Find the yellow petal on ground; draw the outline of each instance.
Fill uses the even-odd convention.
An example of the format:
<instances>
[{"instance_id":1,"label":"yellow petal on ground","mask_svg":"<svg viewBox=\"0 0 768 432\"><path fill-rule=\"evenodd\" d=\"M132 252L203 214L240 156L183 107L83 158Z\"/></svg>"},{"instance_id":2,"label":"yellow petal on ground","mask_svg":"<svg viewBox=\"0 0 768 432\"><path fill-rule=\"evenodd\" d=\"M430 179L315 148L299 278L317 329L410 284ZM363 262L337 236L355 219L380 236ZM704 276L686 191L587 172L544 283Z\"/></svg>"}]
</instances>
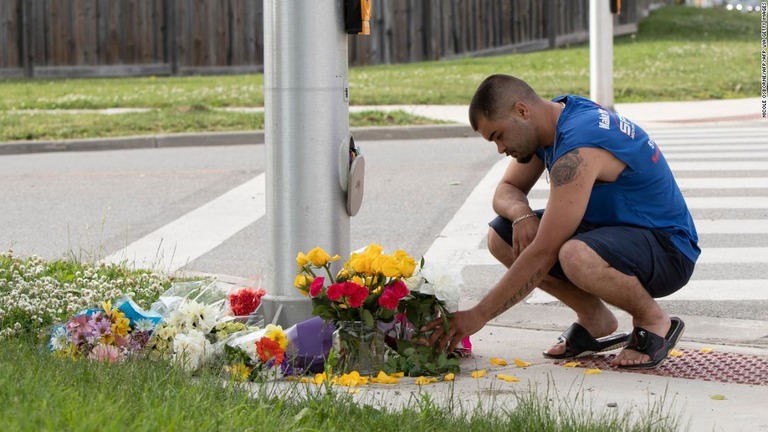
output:
<instances>
[{"instance_id":1,"label":"yellow petal on ground","mask_svg":"<svg viewBox=\"0 0 768 432\"><path fill-rule=\"evenodd\" d=\"M532 364L523 360L517 358L513 360L516 366L522 368L528 367Z\"/></svg>"},{"instance_id":2,"label":"yellow petal on ground","mask_svg":"<svg viewBox=\"0 0 768 432\"><path fill-rule=\"evenodd\" d=\"M710 395L710 399L715 400L726 400L726 397L723 395L720 394Z\"/></svg>"},{"instance_id":3,"label":"yellow petal on ground","mask_svg":"<svg viewBox=\"0 0 768 432\"><path fill-rule=\"evenodd\" d=\"M352 371L352 372L333 378L332 383L344 386L352 387L365 385L368 384L369 378L366 376L361 376L358 371Z\"/></svg>"},{"instance_id":4,"label":"yellow petal on ground","mask_svg":"<svg viewBox=\"0 0 768 432\"><path fill-rule=\"evenodd\" d=\"M490 363L495 366L507 366L508 364L508 362L506 360L499 358L494 357L490 359Z\"/></svg>"},{"instance_id":5,"label":"yellow petal on ground","mask_svg":"<svg viewBox=\"0 0 768 432\"><path fill-rule=\"evenodd\" d=\"M322 384L327 378L326 374L324 372L322 373L317 373L313 378L311 382L318 385Z\"/></svg>"},{"instance_id":6,"label":"yellow petal on ground","mask_svg":"<svg viewBox=\"0 0 768 432\"><path fill-rule=\"evenodd\" d=\"M583 372L586 374L600 374L601 372L602 371L598 368L590 368L592 369L587 369Z\"/></svg>"},{"instance_id":7,"label":"yellow petal on ground","mask_svg":"<svg viewBox=\"0 0 768 432\"><path fill-rule=\"evenodd\" d=\"M350 394L355 394L359 393L359 390L358 389L354 389L350 388L347 393Z\"/></svg>"},{"instance_id":8,"label":"yellow petal on ground","mask_svg":"<svg viewBox=\"0 0 768 432\"><path fill-rule=\"evenodd\" d=\"M669 356L674 357L680 357L684 355L685 354L681 351L676 349L672 349L669 353Z\"/></svg>"},{"instance_id":9,"label":"yellow petal on ground","mask_svg":"<svg viewBox=\"0 0 768 432\"><path fill-rule=\"evenodd\" d=\"M519 382L520 380L516 377L510 375L504 374L498 374L497 377L497 379L503 380L507 382Z\"/></svg>"},{"instance_id":10,"label":"yellow petal on ground","mask_svg":"<svg viewBox=\"0 0 768 432\"><path fill-rule=\"evenodd\" d=\"M481 370L476 370L472 372L471 372L470 376L473 378L478 378L482 377L486 375L486 369L479 369Z\"/></svg>"},{"instance_id":11,"label":"yellow petal on ground","mask_svg":"<svg viewBox=\"0 0 768 432\"><path fill-rule=\"evenodd\" d=\"M447 373L443 378L444 381L454 381L455 377L455 374L451 373Z\"/></svg>"},{"instance_id":12,"label":"yellow petal on ground","mask_svg":"<svg viewBox=\"0 0 768 432\"><path fill-rule=\"evenodd\" d=\"M399 381L399 379L386 374L385 372L381 371L379 371L378 375L370 380L370 381L374 383L385 384L397 384Z\"/></svg>"},{"instance_id":13,"label":"yellow petal on ground","mask_svg":"<svg viewBox=\"0 0 768 432\"><path fill-rule=\"evenodd\" d=\"M392 377L397 378L403 378L404 376L404 372L396 372L389 375Z\"/></svg>"},{"instance_id":14,"label":"yellow petal on ground","mask_svg":"<svg viewBox=\"0 0 768 432\"><path fill-rule=\"evenodd\" d=\"M709 347L704 347L699 350L700 353L709 353L713 352L713 348Z\"/></svg>"},{"instance_id":15,"label":"yellow petal on ground","mask_svg":"<svg viewBox=\"0 0 768 432\"><path fill-rule=\"evenodd\" d=\"M574 368L580 365L580 362L568 362L563 365L564 367L573 368Z\"/></svg>"},{"instance_id":16,"label":"yellow petal on ground","mask_svg":"<svg viewBox=\"0 0 768 432\"><path fill-rule=\"evenodd\" d=\"M415 379L415 384L420 385L425 385L437 382L437 378L433 377L430 377L420 376Z\"/></svg>"}]
</instances>

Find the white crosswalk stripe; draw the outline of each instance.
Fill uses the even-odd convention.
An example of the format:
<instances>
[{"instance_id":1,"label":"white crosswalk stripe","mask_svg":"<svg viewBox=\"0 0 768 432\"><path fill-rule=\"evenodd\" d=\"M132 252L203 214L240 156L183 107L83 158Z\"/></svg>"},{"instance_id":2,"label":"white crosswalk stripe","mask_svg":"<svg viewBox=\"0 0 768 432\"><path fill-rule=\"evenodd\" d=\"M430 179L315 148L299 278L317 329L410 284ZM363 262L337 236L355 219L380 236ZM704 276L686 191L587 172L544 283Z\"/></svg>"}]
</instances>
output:
<instances>
[{"instance_id":1,"label":"white crosswalk stripe","mask_svg":"<svg viewBox=\"0 0 768 432\"><path fill-rule=\"evenodd\" d=\"M665 300L768 300L768 196L768 124L764 127L737 128L733 127L688 127L651 131L651 136L662 149L686 198L697 225L702 253L693 276L689 284ZM491 198L509 160L501 160L488 172L445 228L426 254L427 260L437 260L462 268L468 266L500 266L485 248L486 224L495 216L491 206ZM534 187L529 200L532 208L545 208L549 186L543 177ZM546 297L538 293L533 301L547 301ZM718 218L711 218L712 212L717 212Z\"/></svg>"}]
</instances>

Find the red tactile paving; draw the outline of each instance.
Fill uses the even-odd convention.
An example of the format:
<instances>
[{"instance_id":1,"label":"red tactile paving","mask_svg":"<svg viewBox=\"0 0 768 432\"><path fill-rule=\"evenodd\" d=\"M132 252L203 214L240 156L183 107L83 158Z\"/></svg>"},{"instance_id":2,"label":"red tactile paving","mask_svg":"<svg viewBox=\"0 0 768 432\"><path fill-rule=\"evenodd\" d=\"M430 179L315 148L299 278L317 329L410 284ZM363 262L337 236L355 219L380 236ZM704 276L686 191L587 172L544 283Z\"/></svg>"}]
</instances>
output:
<instances>
[{"instance_id":1,"label":"red tactile paving","mask_svg":"<svg viewBox=\"0 0 768 432\"><path fill-rule=\"evenodd\" d=\"M682 356L676 357L670 356L656 369L625 369L611 366L609 362L616 355L596 355L570 360L559 361L555 364L563 365L569 362L578 362L578 368L598 368L605 371L615 371L627 373L637 373L679 378L718 382L768 386L768 356L757 356L714 351L707 353L691 350L681 349Z\"/></svg>"}]
</instances>

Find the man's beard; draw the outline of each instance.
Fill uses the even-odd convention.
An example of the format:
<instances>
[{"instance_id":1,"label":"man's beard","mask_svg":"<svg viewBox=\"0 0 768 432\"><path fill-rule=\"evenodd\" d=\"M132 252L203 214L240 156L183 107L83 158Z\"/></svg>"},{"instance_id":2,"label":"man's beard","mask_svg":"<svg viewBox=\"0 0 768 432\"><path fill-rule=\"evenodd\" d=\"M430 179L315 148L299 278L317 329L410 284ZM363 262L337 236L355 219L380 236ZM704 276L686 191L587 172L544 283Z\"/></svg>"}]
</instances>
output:
<instances>
[{"instance_id":1,"label":"man's beard","mask_svg":"<svg viewBox=\"0 0 768 432\"><path fill-rule=\"evenodd\" d=\"M533 156L534 155L528 155L520 158L516 158L517 162L522 164L526 164L530 162L532 160Z\"/></svg>"}]
</instances>

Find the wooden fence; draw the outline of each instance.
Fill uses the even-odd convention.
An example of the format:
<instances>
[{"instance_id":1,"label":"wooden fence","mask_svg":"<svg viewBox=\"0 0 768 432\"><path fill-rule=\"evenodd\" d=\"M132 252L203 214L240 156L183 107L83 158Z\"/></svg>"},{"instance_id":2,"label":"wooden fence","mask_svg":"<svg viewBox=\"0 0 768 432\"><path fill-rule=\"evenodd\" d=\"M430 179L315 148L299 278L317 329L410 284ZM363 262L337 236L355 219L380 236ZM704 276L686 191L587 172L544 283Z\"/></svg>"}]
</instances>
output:
<instances>
[{"instance_id":1,"label":"wooden fence","mask_svg":"<svg viewBox=\"0 0 768 432\"><path fill-rule=\"evenodd\" d=\"M57 77L239 73L263 71L263 0L0 0L0 76ZM350 37L349 57L351 65L399 63L466 56L537 50L588 40L588 0L373 0L372 35ZM615 34L635 32L637 23L647 12L653 0L622 0L622 13L615 18Z\"/></svg>"}]
</instances>

